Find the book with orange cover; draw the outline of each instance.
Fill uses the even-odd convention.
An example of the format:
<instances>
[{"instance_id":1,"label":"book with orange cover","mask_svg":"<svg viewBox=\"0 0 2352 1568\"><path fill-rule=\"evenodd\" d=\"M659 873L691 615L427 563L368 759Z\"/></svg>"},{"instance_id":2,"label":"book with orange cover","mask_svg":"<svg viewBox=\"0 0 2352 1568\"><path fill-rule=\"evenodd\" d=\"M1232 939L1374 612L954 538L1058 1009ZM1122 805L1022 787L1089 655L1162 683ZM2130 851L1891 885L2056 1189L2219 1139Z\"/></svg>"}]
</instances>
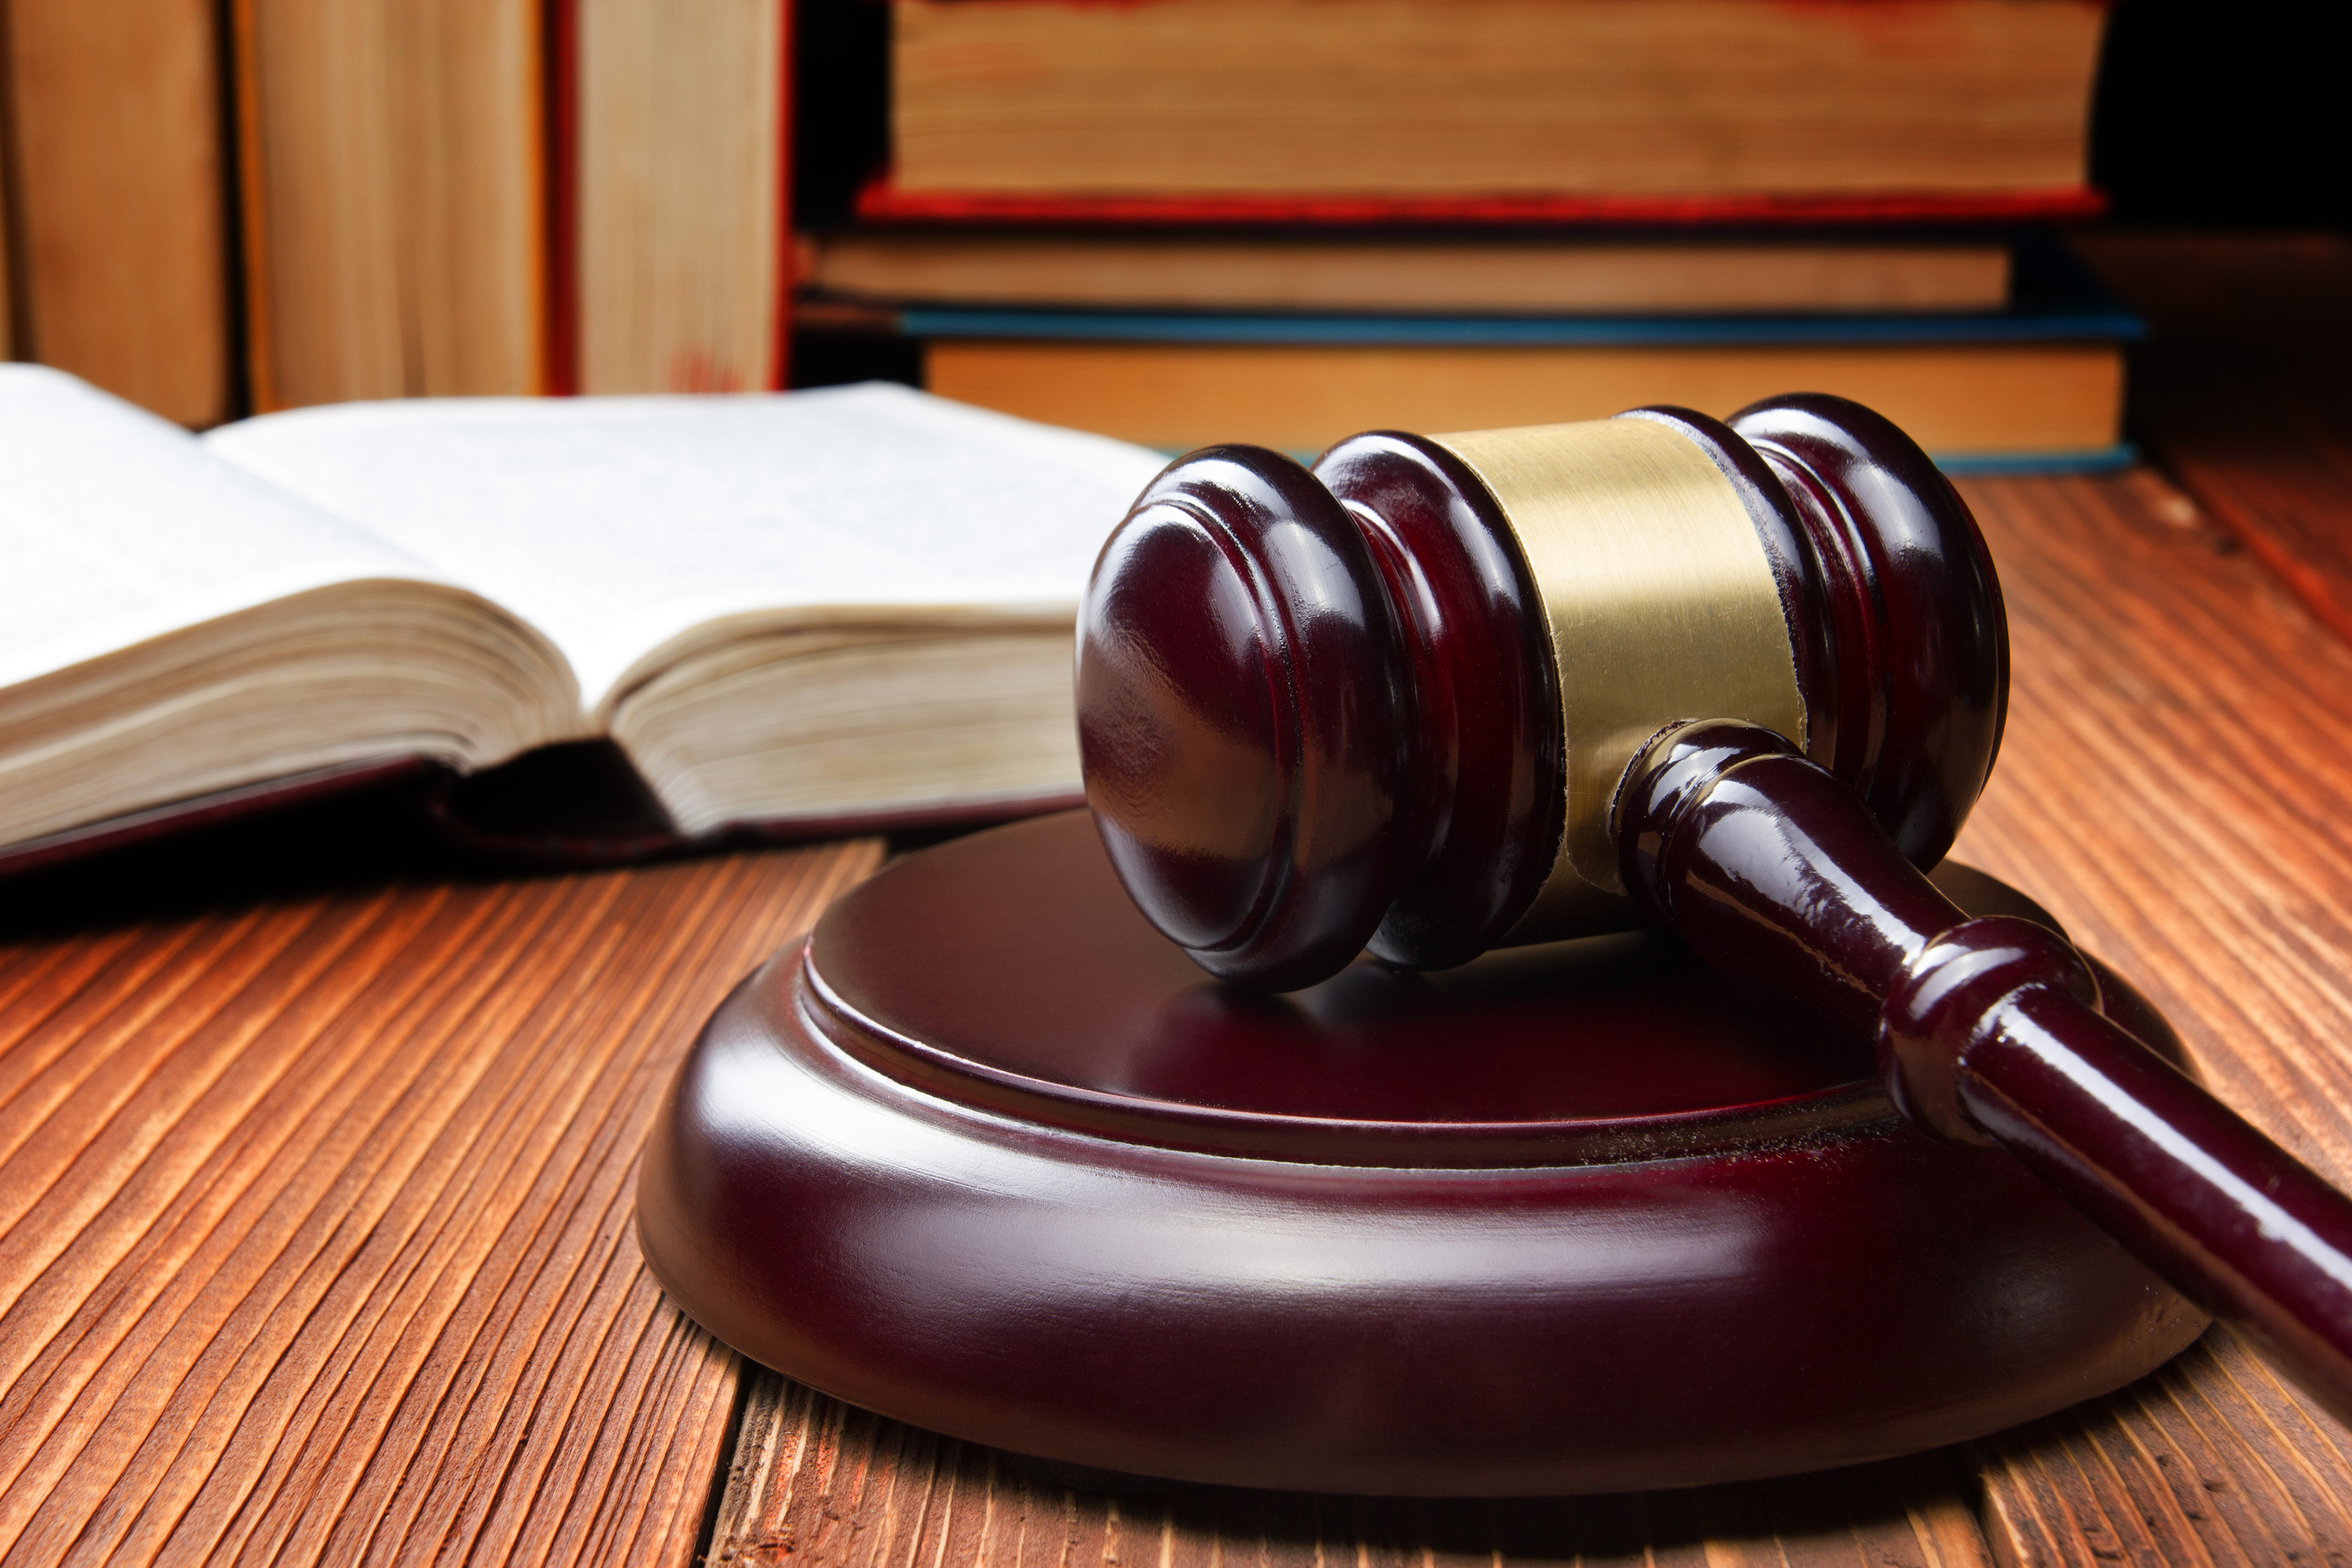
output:
<instances>
[{"instance_id":1,"label":"book with orange cover","mask_svg":"<svg viewBox=\"0 0 2352 1568\"><path fill-rule=\"evenodd\" d=\"M895 385L747 397L419 400L302 410L241 422L198 438L53 370L0 366L0 549L11 561L0 608L0 871L405 770L471 778L560 749L626 778L624 818L609 830L466 810L466 785L446 797L453 828L494 848L540 839L594 859L718 837L996 816L1073 800L1078 784L1068 674L1075 605L1099 542L1164 459L1133 446L961 407Z\"/></svg>"},{"instance_id":2,"label":"book with orange cover","mask_svg":"<svg viewBox=\"0 0 2352 1568\"><path fill-rule=\"evenodd\" d=\"M882 219L1320 224L2000 220L2081 215L2097 204L2086 183L2088 118L2106 8L2085 0L1867 0L1801 5L1745 0L1154 0L1122 5L1079 0L894 0L890 70L890 174L861 199L861 216Z\"/></svg>"},{"instance_id":3,"label":"book with orange cover","mask_svg":"<svg viewBox=\"0 0 2352 1568\"><path fill-rule=\"evenodd\" d=\"M903 308L959 307L1125 310L1694 314L1997 311L2010 298L2011 247L1995 235L1488 235L1086 231L866 225L803 235L795 272L812 299Z\"/></svg>"}]
</instances>

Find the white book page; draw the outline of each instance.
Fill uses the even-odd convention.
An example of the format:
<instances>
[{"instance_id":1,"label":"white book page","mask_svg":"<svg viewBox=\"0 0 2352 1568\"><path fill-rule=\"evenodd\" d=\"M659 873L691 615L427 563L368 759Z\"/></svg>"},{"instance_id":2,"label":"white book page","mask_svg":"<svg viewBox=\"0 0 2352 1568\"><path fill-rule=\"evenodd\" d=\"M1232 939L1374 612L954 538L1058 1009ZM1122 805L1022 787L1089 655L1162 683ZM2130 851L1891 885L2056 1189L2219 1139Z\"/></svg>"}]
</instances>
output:
<instances>
[{"instance_id":1,"label":"white book page","mask_svg":"<svg viewBox=\"0 0 2352 1568\"><path fill-rule=\"evenodd\" d=\"M592 712L634 664L692 628L732 616L800 609L913 608L1062 614L1073 610L1101 543L1166 458L1144 448L990 413L895 386L876 384L770 396L435 400L304 410L252 420L205 437L213 451L377 534L529 619L570 659Z\"/></svg>"},{"instance_id":2,"label":"white book page","mask_svg":"<svg viewBox=\"0 0 2352 1568\"><path fill-rule=\"evenodd\" d=\"M231 612L330 583L385 578L446 580L417 559L218 458L185 431L60 371L10 363L0 372L0 689Z\"/></svg>"}]
</instances>

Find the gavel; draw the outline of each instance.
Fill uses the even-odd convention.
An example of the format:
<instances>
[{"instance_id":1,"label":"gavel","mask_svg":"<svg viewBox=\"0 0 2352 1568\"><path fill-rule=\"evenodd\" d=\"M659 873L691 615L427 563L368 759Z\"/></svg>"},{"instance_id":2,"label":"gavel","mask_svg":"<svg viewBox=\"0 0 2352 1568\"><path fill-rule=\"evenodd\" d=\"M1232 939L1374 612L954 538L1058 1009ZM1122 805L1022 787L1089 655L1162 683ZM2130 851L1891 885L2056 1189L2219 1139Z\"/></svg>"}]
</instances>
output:
<instances>
[{"instance_id":1,"label":"gavel","mask_svg":"<svg viewBox=\"0 0 2352 1568\"><path fill-rule=\"evenodd\" d=\"M2056 931L2011 915L1970 920L1927 882L1980 792L2000 746L2007 697L2007 627L1994 566L1966 504L1922 451L1886 419L1843 399L1804 393L1759 402L1723 423L1681 408L1645 408L1599 422L1426 437L1381 431L1340 441L1309 468L1270 450L1230 444L1191 454L1157 477L1104 547L1080 610L1076 704L1087 796L1114 868L1146 918L1211 973L1241 987L1292 990L1327 978L1363 953L1406 968L1449 967L1494 946L1664 924L1711 965L1872 1039L1893 1103L1936 1137L2003 1147L2190 1299L2237 1328L2342 1419L2352 1416L2352 1202L2104 1015L2091 968Z\"/></svg>"}]
</instances>

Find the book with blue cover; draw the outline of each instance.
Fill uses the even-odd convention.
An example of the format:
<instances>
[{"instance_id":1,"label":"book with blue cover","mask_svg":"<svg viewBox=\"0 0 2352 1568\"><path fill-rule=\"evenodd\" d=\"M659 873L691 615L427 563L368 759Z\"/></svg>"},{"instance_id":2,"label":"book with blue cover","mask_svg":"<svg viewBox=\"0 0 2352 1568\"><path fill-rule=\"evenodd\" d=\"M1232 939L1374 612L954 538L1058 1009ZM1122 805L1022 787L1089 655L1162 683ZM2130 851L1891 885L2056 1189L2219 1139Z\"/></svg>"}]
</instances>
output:
<instances>
[{"instance_id":1,"label":"book with blue cover","mask_svg":"<svg viewBox=\"0 0 2352 1568\"><path fill-rule=\"evenodd\" d=\"M1998 309L1860 313L1582 314L1066 309L913 306L894 314L892 326L924 347L926 386L944 396L1173 451L1228 439L1309 452L1362 428L1456 431L1600 417L1643 403L1674 403L1720 415L1764 396L1798 390L1836 392L1882 410L1955 471L2081 470L2120 465L2132 458L2122 434L2124 350L2146 330L2071 255L2046 240L2018 246L2010 301Z\"/></svg>"}]
</instances>

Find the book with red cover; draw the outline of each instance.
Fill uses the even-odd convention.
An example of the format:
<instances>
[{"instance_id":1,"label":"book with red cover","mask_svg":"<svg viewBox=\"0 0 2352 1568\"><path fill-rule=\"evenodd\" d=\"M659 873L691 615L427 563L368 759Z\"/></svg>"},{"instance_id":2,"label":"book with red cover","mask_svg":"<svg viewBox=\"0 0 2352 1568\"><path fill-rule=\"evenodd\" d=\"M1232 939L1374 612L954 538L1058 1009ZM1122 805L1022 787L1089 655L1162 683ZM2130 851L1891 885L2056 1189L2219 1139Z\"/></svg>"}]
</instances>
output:
<instances>
[{"instance_id":1,"label":"book with red cover","mask_svg":"<svg viewBox=\"0 0 2352 1568\"><path fill-rule=\"evenodd\" d=\"M2092 218L2105 211L2105 195L2084 183L2031 190L1975 193L1910 192L1727 195L1474 194L1450 196L1246 193L1153 196L1149 195L906 191L886 173L870 181L856 196L856 215L873 222L1089 227L1132 226L1406 228L1410 227L1526 228L1796 227L2010 224Z\"/></svg>"}]
</instances>

